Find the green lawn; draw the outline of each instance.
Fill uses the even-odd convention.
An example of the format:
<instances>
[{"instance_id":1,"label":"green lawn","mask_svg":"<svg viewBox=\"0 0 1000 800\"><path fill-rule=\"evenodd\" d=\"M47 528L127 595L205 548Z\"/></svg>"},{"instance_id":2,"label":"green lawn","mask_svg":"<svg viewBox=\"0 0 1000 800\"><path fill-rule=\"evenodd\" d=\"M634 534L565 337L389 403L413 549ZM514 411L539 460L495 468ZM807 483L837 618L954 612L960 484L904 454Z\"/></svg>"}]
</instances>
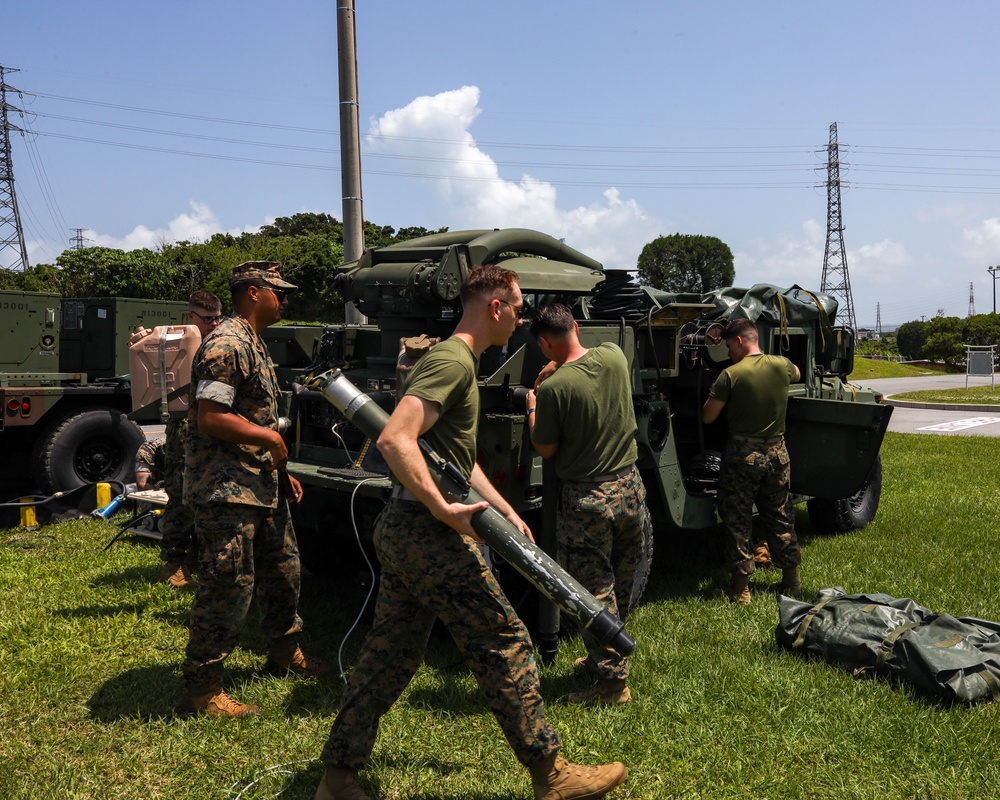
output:
<instances>
[{"instance_id":1,"label":"green lawn","mask_svg":"<svg viewBox=\"0 0 1000 800\"><path fill-rule=\"evenodd\" d=\"M710 597L726 572L714 554L715 534L659 535L655 577L628 628L639 644L632 661L634 703L619 709L586 710L567 704L565 695L579 687L571 661L583 652L578 639L565 642L555 664L542 670L548 715L564 737L566 756L583 760L622 759L630 768L629 780L612 798L821 798L978 800L996 795L1000 782L1000 706L948 707L881 680L856 681L842 669L779 652L775 647L776 603L761 590L777 573L756 576L754 604L744 609ZM259 633L254 625L229 663L230 689L235 696L265 709L261 717L230 722L174 715L189 599L155 582L160 567L155 548L144 540L124 540L102 552L116 526L88 520L0 533L0 798L270 798L291 780L282 800L311 799L321 771L317 757L340 697L340 679L303 681L265 676ZM799 517L804 559L801 578L808 593L826 586L911 597L936 611L1000 619L1000 561L994 557L1000 475L994 439L889 434L883 449L885 484L879 516L866 530L843 536L814 536L803 507ZM528 776L517 766L452 644L441 635L411 686L384 721L366 784L374 796L401 800L530 798ZM306 647L333 662L364 594L353 571L306 577L302 607L309 631ZM362 635L354 632L343 655L349 665Z\"/></svg>"},{"instance_id":2,"label":"green lawn","mask_svg":"<svg viewBox=\"0 0 1000 800\"><path fill-rule=\"evenodd\" d=\"M852 381L870 380L874 379L904 377L917 377L941 374L943 369L933 369L923 365L918 366L909 364L880 360L875 360L857 356L854 360L854 369L847 378Z\"/></svg>"},{"instance_id":3,"label":"green lawn","mask_svg":"<svg viewBox=\"0 0 1000 800\"><path fill-rule=\"evenodd\" d=\"M924 390L892 394L893 399L907 400L934 403L988 405L1000 405L1000 386L978 385L973 384L966 388Z\"/></svg>"}]
</instances>

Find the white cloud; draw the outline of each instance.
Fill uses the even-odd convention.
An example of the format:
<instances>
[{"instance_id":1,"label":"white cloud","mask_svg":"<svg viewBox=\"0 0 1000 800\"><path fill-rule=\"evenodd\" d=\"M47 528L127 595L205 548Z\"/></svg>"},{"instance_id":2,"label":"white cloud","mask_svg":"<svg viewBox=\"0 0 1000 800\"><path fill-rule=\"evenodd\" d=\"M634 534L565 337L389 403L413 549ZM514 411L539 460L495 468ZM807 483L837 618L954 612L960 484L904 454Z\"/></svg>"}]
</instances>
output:
<instances>
[{"instance_id":1,"label":"white cloud","mask_svg":"<svg viewBox=\"0 0 1000 800\"><path fill-rule=\"evenodd\" d=\"M990 263L997 259L997 255L1000 251L1000 218L992 217L981 221L977 227L963 230L964 254L969 260Z\"/></svg>"},{"instance_id":2,"label":"white cloud","mask_svg":"<svg viewBox=\"0 0 1000 800\"><path fill-rule=\"evenodd\" d=\"M600 197L575 208L560 208L556 187L525 172L516 181L502 177L497 162L477 144L469 129L479 114L480 89L471 85L454 90L417 98L403 108L393 110L372 121L366 138L367 154L408 160L407 173L418 173L429 179L429 188L440 207L438 217L449 220L451 229L509 227L525 227L544 231L611 267L634 268L642 245L657 236L662 225L648 216L634 199L623 199L616 187L605 188Z\"/></svg>"},{"instance_id":3,"label":"white cloud","mask_svg":"<svg viewBox=\"0 0 1000 800\"><path fill-rule=\"evenodd\" d=\"M178 241L201 242L206 241L213 235L219 232L221 227L217 216L206 204L191 200L190 204L191 212L180 214L169 222L165 227L153 229L141 224L121 238L92 231L86 232L90 245L121 249L127 251L146 248L154 250L166 243L173 243ZM256 231L261 226L248 226L240 230L233 230L228 232L234 235L247 231Z\"/></svg>"}]
</instances>

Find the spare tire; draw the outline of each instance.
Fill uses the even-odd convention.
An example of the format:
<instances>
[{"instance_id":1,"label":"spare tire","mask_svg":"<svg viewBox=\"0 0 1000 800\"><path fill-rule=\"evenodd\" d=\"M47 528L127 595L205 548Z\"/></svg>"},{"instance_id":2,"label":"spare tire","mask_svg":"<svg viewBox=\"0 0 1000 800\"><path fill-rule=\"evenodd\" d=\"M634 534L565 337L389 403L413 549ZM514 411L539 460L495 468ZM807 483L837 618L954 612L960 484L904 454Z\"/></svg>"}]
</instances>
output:
<instances>
[{"instance_id":1,"label":"spare tire","mask_svg":"<svg viewBox=\"0 0 1000 800\"><path fill-rule=\"evenodd\" d=\"M49 493L66 492L86 484L105 481L133 482L135 454L146 437L141 428L118 409L99 407L74 411L65 415L50 426L36 443L32 463L35 479L43 491Z\"/></svg>"},{"instance_id":2,"label":"spare tire","mask_svg":"<svg viewBox=\"0 0 1000 800\"><path fill-rule=\"evenodd\" d=\"M814 529L820 533L845 533L865 527L874 519L879 505L882 485L882 466L880 453L878 454L861 489L851 497L835 500L830 500L815 498L808 500L807 507L810 521Z\"/></svg>"}]
</instances>

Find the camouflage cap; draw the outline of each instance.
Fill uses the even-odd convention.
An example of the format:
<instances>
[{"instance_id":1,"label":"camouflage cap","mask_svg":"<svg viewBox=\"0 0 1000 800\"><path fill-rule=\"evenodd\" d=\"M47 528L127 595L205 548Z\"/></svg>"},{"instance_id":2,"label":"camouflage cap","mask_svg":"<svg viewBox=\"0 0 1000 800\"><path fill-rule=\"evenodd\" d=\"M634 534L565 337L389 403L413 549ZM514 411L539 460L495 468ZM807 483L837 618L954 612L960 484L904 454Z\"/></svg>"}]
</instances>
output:
<instances>
[{"instance_id":1,"label":"camouflage cap","mask_svg":"<svg viewBox=\"0 0 1000 800\"><path fill-rule=\"evenodd\" d=\"M263 261L250 261L239 264L234 267L230 281L230 286L253 280L261 280L276 288L287 290L296 290L297 286L282 279L280 270L281 264L277 262Z\"/></svg>"}]
</instances>

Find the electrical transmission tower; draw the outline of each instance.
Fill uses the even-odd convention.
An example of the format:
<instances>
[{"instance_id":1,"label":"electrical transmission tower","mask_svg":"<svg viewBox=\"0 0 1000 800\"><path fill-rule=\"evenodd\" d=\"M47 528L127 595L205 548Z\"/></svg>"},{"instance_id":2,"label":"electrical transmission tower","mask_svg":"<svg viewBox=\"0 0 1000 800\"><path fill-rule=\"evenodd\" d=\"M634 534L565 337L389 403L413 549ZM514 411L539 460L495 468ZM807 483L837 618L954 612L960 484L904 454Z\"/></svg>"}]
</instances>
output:
<instances>
[{"instance_id":1,"label":"electrical transmission tower","mask_svg":"<svg viewBox=\"0 0 1000 800\"><path fill-rule=\"evenodd\" d=\"M828 169L827 187L828 209L827 234L821 285L822 292L840 296L846 322L856 334L857 326L848 270L846 249L843 240L843 228L841 212L841 189L839 147L837 135L837 122L830 124L828 152Z\"/></svg>"},{"instance_id":2,"label":"electrical transmission tower","mask_svg":"<svg viewBox=\"0 0 1000 800\"><path fill-rule=\"evenodd\" d=\"M882 338L882 326L880 308L880 303L877 303L876 314L876 339L881 340Z\"/></svg>"},{"instance_id":3,"label":"electrical transmission tower","mask_svg":"<svg viewBox=\"0 0 1000 800\"><path fill-rule=\"evenodd\" d=\"M75 235L71 240L72 250L80 250L85 248L87 243L91 241L82 234L89 229L82 228L73 228Z\"/></svg>"},{"instance_id":4,"label":"electrical transmission tower","mask_svg":"<svg viewBox=\"0 0 1000 800\"><path fill-rule=\"evenodd\" d=\"M0 267L7 266L11 269L23 271L29 267L25 241L15 193L10 134L12 130L23 134L23 130L9 122L9 112L23 113L20 109L7 103L7 92L19 92L6 83L6 74L18 71L0 66ZM13 251L14 257L8 262L10 255L7 250Z\"/></svg>"},{"instance_id":5,"label":"electrical transmission tower","mask_svg":"<svg viewBox=\"0 0 1000 800\"><path fill-rule=\"evenodd\" d=\"M972 317L975 316L974 293L974 284L970 281L970 293L969 298L968 317Z\"/></svg>"}]
</instances>

